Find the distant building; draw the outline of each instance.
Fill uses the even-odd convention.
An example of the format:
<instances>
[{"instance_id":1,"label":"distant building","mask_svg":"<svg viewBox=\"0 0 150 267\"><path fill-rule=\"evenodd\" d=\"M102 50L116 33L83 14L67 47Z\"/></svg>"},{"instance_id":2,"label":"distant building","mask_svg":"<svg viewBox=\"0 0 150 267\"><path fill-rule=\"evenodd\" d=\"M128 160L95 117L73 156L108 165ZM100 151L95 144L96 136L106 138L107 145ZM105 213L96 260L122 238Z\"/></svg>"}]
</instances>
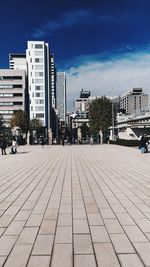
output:
<instances>
[{"instance_id":1,"label":"distant building","mask_svg":"<svg viewBox=\"0 0 150 267\"><path fill-rule=\"evenodd\" d=\"M66 122L66 77L65 72L57 72L56 87L56 94L57 98L55 99L57 99L56 106L58 111L58 115L61 122Z\"/></svg>"},{"instance_id":2,"label":"distant building","mask_svg":"<svg viewBox=\"0 0 150 267\"><path fill-rule=\"evenodd\" d=\"M76 110L80 112L84 112L87 111L88 103L91 93L92 92L88 91L82 89L80 92L80 98L75 99L74 105Z\"/></svg>"},{"instance_id":3,"label":"distant building","mask_svg":"<svg viewBox=\"0 0 150 267\"><path fill-rule=\"evenodd\" d=\"M9 126L9 122L15 110L19 110L20 109L26 111L26 93L27 89L26 84L26 79L25 70L19 70L1 69L0 72L0 113L3 117L5 126Z\"/></svg>"},{"instance_id":4,"label":"distant building","mask_svg":"<svg viewBox=\"0 0 150 267\"><path fill-rule=\"evenodd\" d=\"M27 47L28 47L26 52L28 80L29 96L29 102L30 108L29 112L30 116L30 120L34 118L40 119L43 123L43 127L44 126L49 129L50 127L50 112L51 108L50 89L50 74L49 76L50 70L50 56L49 45L43 41L28 41Z\"/></svg>"},{"instance_id":5,"label":"distant building","mask_svg":"<svg viewBox=\"0 0 150 267\"><path fill-rule=\"evenodd\" d=\"M140 110L148 106L148 94L144 94L142 88L134 88L123 94L120 98L120 109L122 109L126 110L126 113L132 113L136 110L140 109Z\"/></svg>"},{"instance_id":6,"label":"distant building","mask_svg":"<svg viewBox=\"0 0 150 267\"><path fill-rule=\"evenodd\" d=\"M26 54L16 53L10 53L9 56L9 67L10 69L21 70L26 70L27 72L27 65L26 58Z\"/></svg>"},{"instance_id":7,"label":"distant building","mask_svg":"<svg viewBox=\"0 0 150 267\"><path fill-rule=\"evenodd\" d=\"M80 98L86 98L90 97L91 93L90 91L87 91L83 89L80 91Z\"/></svg>"},{"instance_id":8,"label":"distant building","mask_svg":"<svg viewBox=\"0 0 150 267\"><path fill-rule=\"evenodd\" d=\"M54 56L52 53L50 56L50 84L51 100L51 104L52 108L54 108L55 110L56 106L56 69L54 60Z\"/></svg>"}]
</instances>

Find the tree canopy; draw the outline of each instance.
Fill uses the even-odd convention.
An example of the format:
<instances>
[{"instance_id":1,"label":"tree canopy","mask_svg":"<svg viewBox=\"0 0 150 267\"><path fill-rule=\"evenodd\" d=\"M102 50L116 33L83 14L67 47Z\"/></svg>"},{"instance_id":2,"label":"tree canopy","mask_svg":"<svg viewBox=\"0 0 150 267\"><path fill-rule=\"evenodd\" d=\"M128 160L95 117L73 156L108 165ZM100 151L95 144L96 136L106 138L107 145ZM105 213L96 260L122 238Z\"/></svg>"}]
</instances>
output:
<instances>
[{"instance_id":1,"label":"tree canopy","mask_svg":"<svg viewBox=\"0 0 150 267\"><path fill-rule=\"evenodd\" d=\"M30 130L32 131L36 130L34 131L38 131L42 126L43 128L43 124L42 121L36 118L35 118L30 121L30 125L28 126L30 126Z\"/></svg>"},{"instance_id":2,"label":"tree canopy","mask_svg":"<svg viewBox=\"0 0 150 267\"><path fill-rule=\"evenodd\" d=\"M10 120L10 124L11 128L18 127L23 131L21 132L27 133L27 132L29 129L29 118L27 113L22 110L16 110L13 115L11 119Z\"/></svg>"},{"instance_id":3,"label":"tree canopy","mask_svg":"<svg viewBox=\"0 0 150 267\"><path fill-rule=\"evenodd\" d=\"M92 131L96 133L100 131L100 130L104 131L108 129L112 124L112 104L110 100L107 97L103 96L101 98L97 98L93 101L92 102L89 107L89 124Z\"/></svg>"}]
</instances>

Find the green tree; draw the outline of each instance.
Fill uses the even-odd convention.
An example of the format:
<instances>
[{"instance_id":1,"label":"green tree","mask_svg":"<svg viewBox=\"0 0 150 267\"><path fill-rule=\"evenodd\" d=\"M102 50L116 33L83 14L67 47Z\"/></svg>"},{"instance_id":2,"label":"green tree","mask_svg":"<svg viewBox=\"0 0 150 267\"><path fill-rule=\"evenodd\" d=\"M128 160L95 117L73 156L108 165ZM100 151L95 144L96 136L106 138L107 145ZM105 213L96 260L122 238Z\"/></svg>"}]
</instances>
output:
<instances>
[{"instance_id":1,"label":"green tree","mask_svg":"<svg viewBox=\"0 0 150 267\"><path fill-rule=\"evenodd\" d=\"M112 125L112 104L110 100L104 96L100 97L102 98L97 98L90 104L89 109L89 121L90 129L91 129L93 133L99 133L100 129L104 135L105 131Z\"/></svg>"},{"instance_id":2,"label":"green tree","mask_svg":"<svg viewBox=\"0 0 150 267\"><path fill-rule=\"evenodd\" d=\"M42 121L36 118L35 118L31 120L29 126L31 131L34 132L32 131L37 131L37 133L42 126L43 128L43 124Z\"/></svg>"},{"instance_id":3,"label":"green tree","mask_svg":"<svg viewBox=\"0 0 150 267\"><path fill-rule=\"evenodd\" d=\"M18 127L23 131L21 132L27 133L29 129L29 118L27 113L22 110L16 110L18 111L14 111L14 113L11 119L10 120L10 124L11 128Z\"/></svg>"}]
</instances>

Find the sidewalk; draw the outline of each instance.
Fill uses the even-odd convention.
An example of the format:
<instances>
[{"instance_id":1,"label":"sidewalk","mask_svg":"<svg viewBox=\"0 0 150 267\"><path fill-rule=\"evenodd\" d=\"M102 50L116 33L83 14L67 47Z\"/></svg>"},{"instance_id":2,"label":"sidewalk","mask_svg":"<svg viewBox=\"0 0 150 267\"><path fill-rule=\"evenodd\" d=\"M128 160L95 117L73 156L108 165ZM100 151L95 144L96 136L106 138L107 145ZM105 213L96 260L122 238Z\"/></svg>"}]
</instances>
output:
<instances>
[{"instance_id":1,"label":"sidewalk","mask_svg":"<svg viewBox=\"0 0 150 267\"><path fill-rule=\"evenodd\" d=\"M19 146L17 155L0 156L0 266L11 267L126 267L150 267L150 153L141 155L139 149L110 145L67 145L63 146Z\"/></svg>"}]
</instances>

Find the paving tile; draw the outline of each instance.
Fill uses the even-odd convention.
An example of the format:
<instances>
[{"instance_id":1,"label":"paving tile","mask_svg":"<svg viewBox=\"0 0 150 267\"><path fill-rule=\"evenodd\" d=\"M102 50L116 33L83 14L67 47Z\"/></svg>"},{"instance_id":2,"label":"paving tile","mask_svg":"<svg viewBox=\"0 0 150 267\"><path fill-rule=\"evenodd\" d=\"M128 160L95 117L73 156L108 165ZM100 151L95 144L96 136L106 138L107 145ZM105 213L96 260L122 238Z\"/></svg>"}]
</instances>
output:
<instances>
[{"instance_id":1,"label":"paving tile","mask_svg":"<svg viewBox=\"0 0 150 267\"><path fill-rule=\"evenodd\" d=\"M10 252L14 245L17 239L17 237L15 236L2 236L0 239L0 256L7 256Z\"/></svg>"},{"instance_id":2,"label":"paving tile","mask_svg":"<svg viewBox=\"0 0 150 267\"><path fill-rule=\"evenodd\" d=\"M93 242L95 243L104 242L110 242L110 240L105 227L103 226L91 226L90 228Z\"/></svg>"},{"instance_id":3,"label":"paving tile","mask_svg":"<svg viewBox=\"0 0 150 267\"><path fill-rule=\"evenodd\" d=\"M109 209L100 209L101 216L104 218L115 218L115 216L112 210L108 208Z\"/></svg>"},{"instance_id":4,"label":"paving tile","mask_svg":"<svg viewBox=\"0 0 150 267\"><path fill-rule=\"evenodd\" d=\"M72 224L72 215L70 214L59 214L58 221L58 226L71 226Z\"/></svg>"},{"instance_id":5,"label":"paving tile","mask_svg":"<svg viewBox=\"0 0 150 267\"><path fill-rule=\"evenodd\" d=\"M31 210L20 210L14 219L15 220L24 220L22 221L28 220L29 217L31 213Z\"/></svg>"},{"instance_id":6,"label":"paving tile","mask_svg":"<svg viewBox=\"0 0 150 267\"><path fill-rule=\"evenodd\" d=\"M146 243L148 242L143 243L145 242L141 243L134 243L135 248L137 251L137 252L142 260L144 262L145 266L150 266L150 242Z\"/></svg>"},{"instance_id":7,"label":"paving tile","mask_svg":"<svg viewBox=\"0 0 150 267\"><path fill-rule=\"evenodd\" d=\"M88 214L88 217L89 225L104 225L104 223L100 214L98 213L99 214L95 213L97 214L91 213L93 214Z\"/></svg>"},{"instance_id":8,"label":"paving tile","mask_svg":"<svg viewBox=\"0 0 150 267\"><path fill-rule=\"evenodd\" d=\"M48 208L45 213L44 218L46 220L52 220L52 219L56 220L58 215L58 209L52 208Z\"/></svg>"},{"instance_id":9,"label":"paving tile","mask_svg":"<svg viewBox=\"0 0 150 267\"><path fill-rule=\"evenodd\" d=\"M54 234L55 233L56 225L56 220L43 220L41 225L40 228L39 234L45 235L46 233L46 235L50 234Z\"/></svg>"},{"instance_id":10,"label":"paving tile","mask_svg":"<svg viewBox=\"0 0 150 267\"><path fill-rule=\"evenodd\" d=\"M122 233L124 232L122 228L117 219L104 219L104 221L106 228L109 234L110 233Z\"/></svg>"},{"instance_id":11,"label":"paving tile","mask_svg":"<svg viewBox=\"0 0 150 267\"><path fill-rule=\"evenodd\" d=\"M16 245L13 249L7 260L5 264L5 267L13 267L11 266L20 267L25 267L29 258L31 252L32 246L33 245Z\"/></svg>"},{"instance_id":12,"label":"paving tile","mask_svg":"<svg viewBox=\"0 0 150 267\"><path fill-rule=\"evenodd\" d=\"M113 243L114 248L117 254L118 253L135 253L135 251L132 245L132 244L128 238L125 234L110 234L110 238L112 243Z\"/></svg>"},{"instance_id":13,"label":"paving tile","mask_svg":"<svg viewBox=\"0 0 150 267\"><path fill-rule=\"evenodd\" d=\"M73 222L73 232L77 234L78 233L84 234L89 233L89 229L88 224L86 219L74 219Z\"/></svg>"},{"instance_id":14,"label":"paving tile","mask_svg":"<svg viewBox=\"0 0 150 267\"><path fill-rule=\"evenodd\" d=\"M74 209L73 212L73 218L76 219L86 219L86 214L84 209Z\"/></svg>"},{"instance_id":15,"label":"paving tile","mask_svg":"<svg viewBox=\"0 0 150 267\"><path fill-rule=\"evenodd\" d=\"M81 267L85 266L88 267L96 267L96 264L94 255L75 255L74 258L74 266L77 267Z\"/></svg>"},{"instance_id":16,"label":"paving tile","mask_svg":"<svg viewBox=\"0 0 150 267\"><path fill-rule=\"evenodd\" d=\"M139 227L135 226L123 226L124 229L126 233L131 241L132 242L144 242L148 241L148 240L141 230L140 229Z\"/></svg>"},{"instance_id":17,"label":"paving tile","mask_svg":"<svg viewBox=\"0 0 150 267\"><path fill-rule=\"evenodd\" d=\"M93 251L92 242L91 238L89 234L75 234L74 237L74 254L93 254Z\"/></svg>"},{"instance_id":18,"label":"paving tile","mask_svg":"<svg viewBox=\"0 0 150 267\"><path fill-rule=\"evenodd\" d=\"M87 203L86 205L86 209L87 213L93 213L91 214L95 213L99 213L97 206L95 203Z\"/></svg>"},{"instance_id":19,"label":"paving tile","mask_svg":"<svg viewBox=\"0 0 150 267\"><path fill-rule=\"evenodd\" d=\"M56 243L72 243L72 227L70 226L64 226L60 227L61 226L57 227L55 242Z\"/></svg>"},{"instance_id":20,"label":"paving tile","mask_svg":"<svg viewBox=\"0 0 150 267\"><path fill-rule=\"evenodd\" d=\"M54 248L54 252L53 253L51 267L59 267L57 266L66 267L71 267L73 266L72 251L72 244L55 244Z\"/></svg>"},{"instance_id":21,"label":"paving tile","mask_svg":"<svg viewBox=\"0 0 150 267\"><path fill-rule=\"evenodd\" d=\"M23 228L25 224L25 221L13 221L7 229L4 234L7 235L19 235Z\"/></svg>"},{"instance_id":22,"label":"paving tile","mask_svg":"<svg viewBox=\"0 0 150 267\"><path fill-rule=\"evenodd\" d=\"M135 219L135 220L137 224L144 233L150 233L150 221L147 219Z\"/></svg>"},{"instance_id":23,"label":"paving tile","mask_svg":"<svg viewBox=\"0 0 150 267\"><path fill-rule=\"evenodd\" d=\"M37 239L36 240L33 248L32 255L51 255L53 242L54 239L54 235L38 235Z\"/></svg>"},{"instance_id":24,"label":"paving tile","mask_svg":"<svg viewBox=\"0 0 150 267\"><path fill-rule=\"evenodd\" d=\"M29 262L27 266L28 267L39 267L37 266L42 267L49 267L50 265L50 256L31 256L29 260Z\"/></svg>"},{"instance_id":25,"label":"paving tile","mask_svg":"<svg viewBox=\"0 0 150 267\"><path fill-rule=\"evenodd\" d=\"M36 238L36 236L38 232L39 228L37 227L25 227L21 233L17 241L17 245L20 244L18 245L27 244L33 244Z\"/></svg>"},{"instance_id":26,"label":"paving tile","mask_svg":"<svg viewBox=\"0 0 150 267\"><path fill-rule=\"evenodd\" d=\"M124 267L136 267L134 266L139 267L144 267L144 265L141 260L137 254L122 254L118 255L118 256L121 263L121 266Z\"/></svg>"},{"instance_id":27,"label":"paving tile","mask_svg":"<svg viewBox=\"0 0 150 267\"><path fill-rule=\"evenodd\" d=\"M0 267L2 267L6 259L6 257L1 257L0 255Z\"/></svg>"},{"instance_id":28,"label":"paving tile","mask_svg":"<svg viewBox=\"0 0 150 267\"><path fill-rule=\"evenodd\" d=\"M99 267L120 267L120 265L118 261L117 257L111 244L112 243L96 243L98 244L94 244L94 246L97 262Z\"/></svg>"},{"instance_id":29,"label":"paving tile","mask_svg":"<svg viewBox=\"0 0 150 267\"><path fill-rule=\"evenodd\" d=\"M34 215L31 214L26 224L26 226L30 227L33 226L33 227L40 226L43 216L42 214L36 214L38 215L32 214Z\"/></svg>"},{"instance_id":30,"label":"paving tile","mask_svg":"<svg viewBox=\"0 0 150 267\"><path fill-rule=\"evenodd\" d=\"M135 225L135 222L134 221L128 213L116 213L116 215L121 225Z\"/></svg>"}]
</instances>

